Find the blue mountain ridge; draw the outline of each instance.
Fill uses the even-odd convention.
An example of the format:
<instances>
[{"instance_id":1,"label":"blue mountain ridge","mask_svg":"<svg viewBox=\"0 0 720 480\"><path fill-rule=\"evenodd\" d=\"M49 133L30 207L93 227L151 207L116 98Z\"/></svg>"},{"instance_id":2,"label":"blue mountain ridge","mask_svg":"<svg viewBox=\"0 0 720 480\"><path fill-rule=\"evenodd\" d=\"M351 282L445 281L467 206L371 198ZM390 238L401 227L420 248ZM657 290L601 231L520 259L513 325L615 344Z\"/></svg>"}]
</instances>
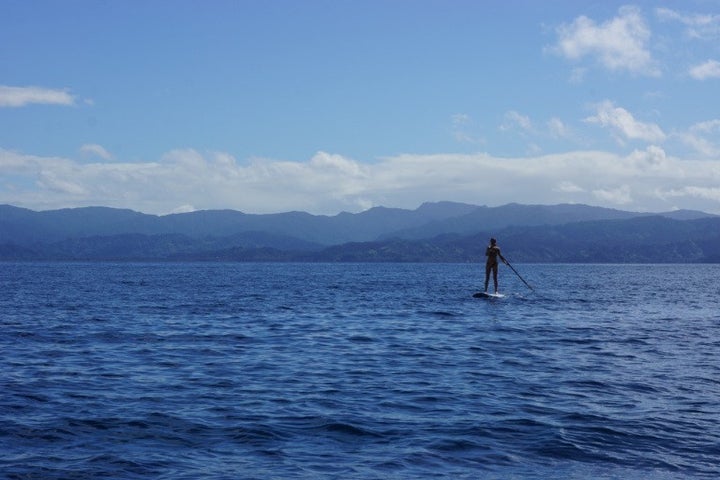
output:
<instances>
[{"instance_id":1,"label":"blue mountain ridge","mask_svg":"<svg viewBox=\"0 0 720 480\"><path fill-rule=\"evenodd\" d=\"M0 260L140 260L265 261L478 261L490 234L499 237L504 248L512 250L515 261L709 262L720 259L720 217L696 211L678 211L652 215L583 205L528 205L512 204L490 207L450 202L424 203L415 210L377 207L355 214L344 212L334 216L312 215L301 211L272 214L249 214L232 210L211 210L161 216L105 207L89 207L38 212L8 205L0 205Z\"/></svg>"}]
</instances>

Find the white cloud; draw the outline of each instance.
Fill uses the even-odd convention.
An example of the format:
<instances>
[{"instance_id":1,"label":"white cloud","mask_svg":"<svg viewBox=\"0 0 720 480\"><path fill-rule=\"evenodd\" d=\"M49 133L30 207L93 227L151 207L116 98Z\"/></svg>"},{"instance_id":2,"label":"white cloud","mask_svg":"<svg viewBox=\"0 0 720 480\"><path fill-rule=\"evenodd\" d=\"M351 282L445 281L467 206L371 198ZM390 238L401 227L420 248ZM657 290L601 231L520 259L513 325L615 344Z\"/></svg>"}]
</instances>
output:
<instances>
[{"instance_id":1,"label":"white cloud","mask_svg":"<svg viewBox=\"0 0 720 480\"><path fill-rule=\"evenodd\" d=\"M550 134L553 138L567 138L571 137L571 133L569 127L563 122L557 118L551 118L547 123L547 127Z\"/></svg>"},{"instance_id":2,"label":"white cloud","mask_svg":"<svg viewBox=\"0 0 720 480\"><path fill-rule=\"evenodd\" d=\"M720 158L720 147L713 142L697 134L690 132L685 133L681 133L677 135L684 144L692 148L694 151L707 158Z\"/></svg>"},{"instance_id":3,"label":"white cloud","mask_svg":"<svg viewBox=\"0 0 720 480\"><path fill-rule=\"evenodd\" d=\"M562 181L555 187L555 191L566 193L577 193L585 191L580 187L574 183L569 181Z\"/></svg>"},{"instance_id":4,"label":"white cloud","mask_svg":"<svg viewBox=\"0 0 720 480\"><path fill-rule=\"evenodd\" d=\"M569 126L557 117L553 117L543 123L538 122L537 124L528 116L513 110L505 113L503 123L498 127L501 132L519 134L524 140L535 139L557 139L570 140L575 142L579 140ZM537 155L544 150L540 143L531 142L527 144L525 150L528 155Z\"/></svg>"},{"instance_id":5,"label":"white cloud","mask_svg":"<svg viewBox=\"0 0 720 480\"><path fill-rule=\"evenodd\" d=\"M196 211L196 209L191 205L186 204L177 207L169 212L170 213L175 214L184 213L188 213Z\"/></svg>"},{"instance_id":6,"label":"white cloud","mask_svg":"<svg viewBox=\"0 0 720 480\"><path fill-rule=\"evenodd\" d=\"M504 115L504 123L500 126L500 130L505 131L510 131L514 130L519 129L526 132L533 132L534 130L533 125L529 117L521 114L515 111L509 111Z\"/></svg>"},{"instance_id":7,"label":"white cloud","mask_svg":"<svg viewBox=\"0 0 720 480\"><path fill-rule=\"evenodd\" d=\"M92 156L96 156L102 159L107 160L111 160L113 157L105 148L100 145L96 144L86 144L80 147L80 152L85 155Z\"/></svg>"},{"instance_id":8,"label":"white cloud","mask_svg":"<svg viewBox=\"0 0 720 480\"><path fill-rule=\"evenodd\" d=\"M469 115L462 113L451 115L452 129L452 135L455 139L457 141L461 143L476 144L484 144L485 140L475 132L476 128L472 119Z\"/></svg>"},{"instance_id":9,"label":"white cloud","mask_svg":"<svg viewBox=\"0 0 720 480\"><path fill-rule=\"evenodd\" d=\"M591 19L585 16L578 17L570 24L564 24L557 28L558 42L552 50L570 60L578 60L584 57L594 57L603 67L613 71L627 71L632 73L653 76L659 76L660 72L648 48L651 32L637 7L626 6L619 9L618 16L599 25ZM572 78L578 79L577 72Z\"/></svg>"},{"instance_id":10,"label":"white cloud","mask_svg":"<svg viewBox=\"0 0 720 480\"><path fill-rule=\"evenodd\" d=\"M632 203L631 188L627 185L623 185L613 189L598 189L593 191L593 195L602 202L620 205L627 205Z\"/></svg>"},{"instance_id":11,"label":"white cloud","mask_svg":"<svg viewBox=\"0 0 720 480\"><path fill-rule=\"evenodd\" d=\"M712 159L720 159L720 146L717 142L718 133L720 133L720 120L712 120L710 121L700 122L692 126L685 132L680 132L675 135L682 142L691 148L705 158Z\"/></svg>"},{"instance_id":12,"label":"white cloud","mask_svg":"<svg viewBox=\"0 0 720 480\"><path fill-rule=\"evenodd\" d=\"M61 195L66 194L70 196L85 196L91 192L80 183L73 180L72 176L66 175L62 172L58 172L50 170L44 170L39 173L39 177L37 182L39 187L46 190L57 193Z\"/></svg>"},{"instance_id":13,"label":"white cloud","mask_svg":"<svg viewBox=\"0 0 720 480\"><path fill-rule=\"evenodd\" d=\"M23 107L32 104L43 104L64 105L69 106L75 104L75 97L71 95L65 90L50 89L32 86L28 87L16 87L0 85L0 107Z\"/></svg>"},{"instance_id":14,"label":"white cloud","mask_svg":"<svg viewBox=\"0 0 720 480\"><path fill-rule=\"evenodd\" d=\"M659 8L655 10L659 19L669 21L677 21L685 25L687 28L686 32L688 36L698 39L712 39L720 35L720 15L716 14L691 14L681 13L668 8Z\"/></svg>"},{"instance_id":15,"label":"white cloud","mask_svg":"<svg viewBox=\"0 0 720 480\"><path fill-rule=\"evenodd\" d=\"M675 175L684 175L684 170L677 162L670 159L662 148L655 146L649 146L644 150L636 150L630 153L626 158L627 164L630 169L640 175L652 175L660 177L671 177Z\"/></svg>"},{"instance_id":16,"label":"white cloud","mask_svg":"<svg viewBox=\"0 0 720 480\"><path fill-rule=\"evenodd\" d=\"M646 123L636 120L632 114L623 108L615 106L613 102L606 100L596 106L596 115L585 118L586 122L600 125L611 129L615 135L617 140L622 143L624 139L631 140L642 140L650 142L663 142L667 136L658 125L651 123Z\"/></svg>"},{"instance_id":17,"label":"white cloud","mask_svg":"<svg viewBox=\"0 0 720 480\"><path fill-rule=\"evenodd\" d=\"M692 131L707 133L711 133L716 132L720 133L720 119L717 119L703 122L695 123L691 128Z\"/></svg>"},{"instance_id":18,"label":"white cloud","mask_svg":"<svg viewBox=\"0 0 720 480\"><path fill-rule=\"evenodd\" d=\"M694 78L698 80L704 80L714 78L720 78L720 62L713 60L709 60L699 65L695 66L690 69L690 75Z\"/></svg>"},{"instance_id":19,"label":"white cloud","mask_svg":"<svg viewBox=\"0 0 720 480\"><path fill-rule=\"evenodd\" d=\"M688 186L664 191L659 192L659 195L663 197L690 197L709 200L720 203L720 187L707 187Z\"/></svg>"},{"instance_id":20,"label":"white cloud","mask_svg":"<svg viewBox=\"0 0 720 480\"><path fill-rule=\"evenodd\" d=\"M559 154L509 158L480 154L401 155L377 159L374 163L361 163L341 155L320 152L303 162L261 159L240 162L227 153L202 153L192 150L170 151L157 162L132 163L114 162L84 163L62 158L32 156L0 149L0 202L36 209L94 205L112 206L159 214L200 209L229 208L254 213L265 213L298 210L319 214L333 214L343 211L360 211L376 205L414 209L424 201L448 200L491 205L510 203L589 203L638 210L664 211L675 207L691 208L720 213L720 201L716 194L720 179L720 166L714 161L683 160L669 156L661 148L652 146L624 156L599 151L578 151Z\"/></svg>"},{"instance_id":21,"label":"white cloud","mask_svg":"<svg viewBox=\"0 0 720 480\"><path fill-rule=\"evenodd\" d=\"M470 123L471 119L469 115L461 113L458 113L451 116L453 125L460 126Z\"/></svg>"}]
</instances>

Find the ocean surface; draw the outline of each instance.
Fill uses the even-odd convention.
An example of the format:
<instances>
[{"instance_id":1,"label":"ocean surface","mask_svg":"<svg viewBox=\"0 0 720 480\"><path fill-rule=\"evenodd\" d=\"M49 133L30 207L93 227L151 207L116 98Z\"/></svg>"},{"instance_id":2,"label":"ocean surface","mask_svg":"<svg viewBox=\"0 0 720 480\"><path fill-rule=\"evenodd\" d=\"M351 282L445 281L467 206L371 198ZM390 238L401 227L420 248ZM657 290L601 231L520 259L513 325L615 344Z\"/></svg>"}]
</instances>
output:
<instances>
[{"instance_id":1,"label":"ocean surface","mask_svg":"<svg viewBox=\"0 0 720 480\"><path fill-rule=\"evenodd\" d=\"M493 300L472 298L484 280L478 264L0 263L0 479L330 479L720 478L720 265L513 265L536 291L530 291L511 270L501 264L500 289L507 298Z\"/></svg>"}]
</instances>

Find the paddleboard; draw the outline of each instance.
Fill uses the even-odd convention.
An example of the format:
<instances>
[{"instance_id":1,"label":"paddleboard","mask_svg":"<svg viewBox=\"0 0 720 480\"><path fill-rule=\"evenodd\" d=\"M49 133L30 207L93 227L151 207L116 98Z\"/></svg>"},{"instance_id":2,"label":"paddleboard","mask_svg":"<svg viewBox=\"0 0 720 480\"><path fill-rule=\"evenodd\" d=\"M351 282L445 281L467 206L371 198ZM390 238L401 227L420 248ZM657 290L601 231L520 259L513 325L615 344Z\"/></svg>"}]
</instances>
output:
<instances>
[{"instance_id":1,"label":"paddleboard","mask_svg":"<svg viewBox=\"0 0 720 480\"><path fill-rule=\"evenodd\" d=\"M488 299L504 298L505 296L504 294L496 293L480 292L478 292L473 295L473 297L478 298L490 298Z\"/></svg>"}]
</instances>

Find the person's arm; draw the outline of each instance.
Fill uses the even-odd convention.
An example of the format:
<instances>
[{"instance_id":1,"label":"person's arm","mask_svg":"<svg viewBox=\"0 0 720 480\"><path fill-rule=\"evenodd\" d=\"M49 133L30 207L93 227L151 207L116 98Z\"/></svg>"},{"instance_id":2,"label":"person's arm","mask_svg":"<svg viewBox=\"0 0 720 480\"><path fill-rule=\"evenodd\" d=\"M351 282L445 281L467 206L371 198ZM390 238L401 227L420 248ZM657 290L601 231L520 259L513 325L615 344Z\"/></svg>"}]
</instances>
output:
<instances>
[{"instance_id":1,"label":"person's arm","mask_svg":"<svg viewBox=\"0 0 720 480\"><path fill-rule=\"evenodd\" d=\"M502 262L506 264L508 264L508 263L501 253L499 248L498 251L498 255Z\"/></svg>"}]
</instances>

